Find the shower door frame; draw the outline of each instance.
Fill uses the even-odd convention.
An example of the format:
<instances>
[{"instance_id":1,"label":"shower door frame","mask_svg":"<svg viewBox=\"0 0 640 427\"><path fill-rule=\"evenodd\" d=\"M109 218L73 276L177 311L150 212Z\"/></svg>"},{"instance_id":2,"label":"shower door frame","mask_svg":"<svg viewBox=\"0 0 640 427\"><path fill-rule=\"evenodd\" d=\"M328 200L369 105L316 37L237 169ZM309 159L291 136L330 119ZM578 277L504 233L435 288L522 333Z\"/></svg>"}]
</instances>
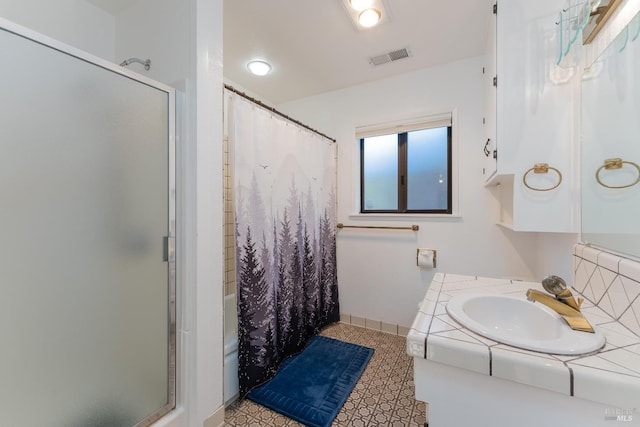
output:
<instances>
[{"instance_id":1,"label":"shower door frame","mask_svg":"<svg viewBox=\"0 0 640 427\"><path fill-rule=\"evenodd\" d=\"M0 31L4 31L67 55L76 59L130 79L138 83L151 87L167 94L167 134L168 166L167 198L168 220L167 228L168 234L164 240L164 253L168 276L168 295L167 308L168 312L167 375L167 403L148 415L132 427L145 427L154 423L172 411L176 408L177 368L176 326L176 296L177 292L176 279L176 90L167 85L126 69L118 65L47 36L0 17Z\"/></svg>"}]
</instances>

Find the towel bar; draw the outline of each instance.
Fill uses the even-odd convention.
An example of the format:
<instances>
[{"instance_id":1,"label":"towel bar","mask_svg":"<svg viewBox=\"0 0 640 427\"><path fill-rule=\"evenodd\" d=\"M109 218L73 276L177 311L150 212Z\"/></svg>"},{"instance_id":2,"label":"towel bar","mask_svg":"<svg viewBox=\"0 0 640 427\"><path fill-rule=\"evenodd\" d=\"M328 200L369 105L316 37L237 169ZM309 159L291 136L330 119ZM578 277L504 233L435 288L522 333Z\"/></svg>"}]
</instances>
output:
<instances>
[{"instance_id":1,"label":"towel bar","mask_svg":"<svg viewBox=\"0 0 640 427\"><path fill-rule=\"evenodd\" d=\"M419 225L413 225L405 227L393 226L357 226L345 225L341 223L339 223L335 226L339 229L348 228L372 229L386 229L403 230L407 230L418 231L419 229Z\"/></svg>"}]
</instances>

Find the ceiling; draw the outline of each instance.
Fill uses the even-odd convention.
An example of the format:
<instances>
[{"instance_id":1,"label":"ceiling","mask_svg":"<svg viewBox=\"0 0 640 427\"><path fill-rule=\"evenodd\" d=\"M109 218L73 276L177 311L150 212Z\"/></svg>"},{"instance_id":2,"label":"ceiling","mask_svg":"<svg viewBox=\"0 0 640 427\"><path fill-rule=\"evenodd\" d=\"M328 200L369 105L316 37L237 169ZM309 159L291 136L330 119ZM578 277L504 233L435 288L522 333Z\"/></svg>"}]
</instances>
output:
<instances>
[{"instance_id":1,"label":"ceiling","mask_svg":"<svg viewBox=\"0 0 640 427\"><path fill-rule=\"evenodd\" d=\"M278 104L339 89L483 54L492 0L383 0L390 13L390 21L360 32L349 18L342 0L224 0L224 76L267 102ZM369 64L369 57L408 47L411 57L376 66ZM252 76L246 68L247 61L256 58L265 59L273 65L273 72L263 77Z\"/></svg>"},{"instance_id":2,"label":"ceiling","mask_svg":"<svg viewBox=\"0 0 640 427\"><path fill-rule=\"evenodd\" d=\"M343 0L224 0L224 78L267 102L278 104L421 69L483 54L492 0L382 0L389 13L388 21L368 30L358 31L348 15ZM86 0L116 16L137 0ZM265 59L273 65L273 71L265 77L256 77L247 72L246 63L253 58ZM376 66L370 65L369 58L407 47L410 57Z\"/></svg>"}]
</instances>

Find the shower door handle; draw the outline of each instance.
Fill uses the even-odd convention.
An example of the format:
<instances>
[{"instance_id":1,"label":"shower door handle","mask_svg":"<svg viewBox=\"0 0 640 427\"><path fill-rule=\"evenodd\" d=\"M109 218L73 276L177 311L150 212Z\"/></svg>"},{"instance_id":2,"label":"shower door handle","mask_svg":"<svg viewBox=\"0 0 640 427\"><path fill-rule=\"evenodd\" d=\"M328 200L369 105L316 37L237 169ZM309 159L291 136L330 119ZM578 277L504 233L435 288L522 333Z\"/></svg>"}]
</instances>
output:
<instances>
[{"instance_id":1,"label":"shower door handle","mask_svg":"<svg viewBox=\"0 0 640 427\"><path fill-rule=\"evenodd\" d=\"M175 262L175 237L169 236L163 236L163 262L171 262L169 263Z\"/></svg>"}]
</instances>

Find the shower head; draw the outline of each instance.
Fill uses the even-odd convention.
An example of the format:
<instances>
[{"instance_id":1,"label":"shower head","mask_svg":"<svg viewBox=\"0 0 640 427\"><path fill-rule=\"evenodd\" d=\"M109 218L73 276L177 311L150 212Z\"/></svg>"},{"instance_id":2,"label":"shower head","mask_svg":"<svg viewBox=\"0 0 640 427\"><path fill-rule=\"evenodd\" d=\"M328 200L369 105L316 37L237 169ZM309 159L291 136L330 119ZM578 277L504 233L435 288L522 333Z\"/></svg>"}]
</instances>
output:
<instances>
[{"instance_id":1,"label":"shower head","mask_svg":"<svg viewBox=\"0 0 640 427\"><path fill-rule=\"evenodd\" d=\"M128 58L119 65L124 67L129 65L133 63L138 63L144 65L145 70L149 70L151 65L151 61L150 59L142 60L138 58Z\"/></svg>"}]
</instances>

